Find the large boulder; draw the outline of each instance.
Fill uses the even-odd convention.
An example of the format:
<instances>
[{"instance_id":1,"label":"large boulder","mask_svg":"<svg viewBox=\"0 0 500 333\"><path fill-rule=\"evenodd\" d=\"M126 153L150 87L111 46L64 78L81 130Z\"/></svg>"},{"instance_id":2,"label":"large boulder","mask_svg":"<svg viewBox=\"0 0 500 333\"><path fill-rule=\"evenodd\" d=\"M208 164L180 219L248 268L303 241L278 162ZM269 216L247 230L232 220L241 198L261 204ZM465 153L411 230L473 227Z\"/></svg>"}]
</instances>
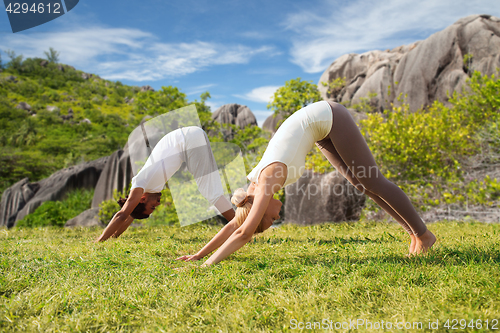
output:
<instances>
[{"instance_id":1,"label":"large boulder","mask_svg":"<svg viewBox=\"0 0 500 333\"><path fill-rule=\"evenodd\" d=\"M120 150L116 151L109 157L96 185L92 202L92 208L97 208L101 202L108 200L113 198L113 192L116 190L120 192L125 190L130 183L134 175L132 169L130 161L130 157L128 150Z\"/></svg>"},{"instance_id":2,"label":"large boulder","mask_svg":"<svg viewBox=\"0 0 500 333\"><path fill-rule=\"evenodd\" d=\"M71 219L66 222L65 227L93 227L95 226L104 227L104 224L100 220L98 215L99 211L99 208L92 208L83 212L77 216Z\"/></svg>"},{"instance_id":3,"label":"large boulder","mask_svg":"<svg viewBox=\"0 0 500 333\"><path fill-rule=\"evenodd\" d=\"M348 54L336 59L321 76L318 87L324 99L333 99L339 102L359 103L364 98L371 99L376 110L382 111L390 107L390 103L399 104L398 96L407 96L405 100L413 111L429 105L436 100L446 103L449 95L456 91L460 92L467 78L475 69L486 75L495 74L500 66L500 19L489 15L472 15L459 20L454 24L422 41L385 51L372 51L361 54ZM339 78L345 78L345 86L341 89L330 88L324 85Z\"/></svg>"},{"instance_id":4,"label":"large boulder","mask_svg":"<svg viewBox=\"0 0 500 333\"><path fill-rule=\"evenodd\" d=\"M278 126L278 124L281 124L283 120L283 116L280 114L274 115L276 114L273 114L266 118L266 119L263 124L262 128L265 130L274 134L277 130Z\"/></svg>"},{"instance_id":5,"label":"large boulder","mask_svg":"<svg viewBox=\"0 0 500 333\"><path fill-rule=\"evenodd\" d=\"M247 126L252 125L257 126L257 121L255 116L252 112L247 106L241 105L234 103L226 104L218 108L212 115L212 119L216 121L221 124L229 124L238 126L241 130ZM234 134L233 131L224 129L223 131L224 135L231 139Z\"/></svg>"},{"instance_id":6,"label":"large boulder","mask_svg":"<svg viewBox=\"0 0 500 333\"><path fill-rule=\"evenodd\" d=\"M34 183L29 183L27 179L22 180L6 190L2 196L0 204L0 226L4 226L11 227L15 226L15 222L21 220L27 215L34 212L41 204L47 201L52 201L61 200L69 192L75 189L84 188L94 188L105 165L108 157L104 157L97 160L60 170L50 176L50 177Z\"/></svg>"},{"instance_id":7,"label":"large boulder","mask_svg":"<svg viewBox=\"0 0 500 333\"><path fill-rule=\"evenodd\" d=\"M29 111L33 110L32 109L32 108L28 103L24 102L20 102L15 108L24 110Z\"/></svg>"},{"instance_id":8,"label":"large boulder","mask_svg":"<svg viewBox=\"0 0 500 333\"><path fill-rule=\"evenodd\" d=\"M152 87L148 85L145 85L140 88L140 92L152 91L153 92L155 91L153 87L152 89Z\"/></svg>"},{"instance_id":9,"label":"large boulder","mask_svg":"<svg viewBox=\"0 0 500 333\"><path fill-rule=\"evenodd\" d=\"M29 183L28 178L24 178L4 191L0 203L0 226L10 227L14 226L18 212L31 200L39 188L39 183Z\"/></svg>"},{"instance_id":10,"label":"large boulder","mask_svg":"<svg viewBox=\"0 0 500 333\"><path fill-rule=\"evenodd\" d=\"M365 195L357 190L341 175L336 171L325 174L321 174L315 173L310 170L306 170L302 176L296 183L288 185L285 189L286 200L285 205L285 222L303 225L307 225L318 224L326 222L336 222L354 220L358 220L365 202Z\"/></svg>"},{"instance_id":11,"label":"large boulder","mask_svg":"<svg viewBox=\"0 0 500 333\"><path fill-rule=\"evenodd\" d=\"M57 113L55 114L59 114L60 110L60 108L56 106L46 106L46 110L50 112Z\"/></svg>"}]
</instances>

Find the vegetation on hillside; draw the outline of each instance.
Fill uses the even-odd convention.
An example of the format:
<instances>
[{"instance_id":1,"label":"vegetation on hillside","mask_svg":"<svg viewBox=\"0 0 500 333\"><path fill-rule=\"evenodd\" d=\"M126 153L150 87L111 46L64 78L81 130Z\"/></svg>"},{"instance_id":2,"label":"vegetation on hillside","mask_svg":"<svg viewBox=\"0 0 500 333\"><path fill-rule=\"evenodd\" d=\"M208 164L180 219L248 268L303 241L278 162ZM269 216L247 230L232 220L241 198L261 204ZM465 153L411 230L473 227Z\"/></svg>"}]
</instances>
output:
<instances>
[{"instance_id":1,"label":"vegetation on hillside","mask_svg":"<svg viewBox=\"0 0 500 333\"><path fill-rule=\"evenodd\" d=\"M187 96L177 88L169 86L155 92L125 85L119 82L104 80L95 75L84 73L69 66L56 63L58 53L52 49L47 55L51 61L46 61L40 58L30 58L23 60L23 56L16 56L14 52L9 53L11 59L0 74L0 193L6 188L22 178L27 177L34 181L47 177L55 171L85 161L93 160L108 155L124 146L129 134L146 115L154 116L195 102L203 124L208 129L212 126L210 109L204 102L210 96L205 94L200 101L188 101ZM21 108L20 102L28 103L29 107Z\"/></svg>"}]
</instances>

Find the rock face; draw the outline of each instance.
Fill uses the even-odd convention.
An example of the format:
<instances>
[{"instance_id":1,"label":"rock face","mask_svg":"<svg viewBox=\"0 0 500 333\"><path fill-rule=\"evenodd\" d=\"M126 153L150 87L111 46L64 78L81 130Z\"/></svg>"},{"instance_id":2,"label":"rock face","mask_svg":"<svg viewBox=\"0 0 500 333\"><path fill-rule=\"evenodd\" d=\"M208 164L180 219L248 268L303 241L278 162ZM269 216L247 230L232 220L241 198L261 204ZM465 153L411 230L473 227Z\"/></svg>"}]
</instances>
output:
<instances>
[{"instance_id":1,"label":"rock face","mask_svg":"<svg viewBox=\"0 0 500 333\"><path fill-rule=\"evenodd\" d=\"M29 111L31 111L32 108L31 107L28 103L24 102L20 102L15 108L24 110Z\"/></svg>"},{"instance_id":2,"label":"rock face","mask_svg":"<svg viewBox=\"0 0 500 333\"><path fill-rule=\"evenodd\" d=\"M147 85L143 86L140 89L141 92L150 91L154 92L155 91L151 86Z\"/></svg>"},{"instance_id":3,"label":"rock face","mask_svg":"<svg viewBox=\"0 0 500 333\"><path fill-rule=\"evenodd\" d=\"M361 211L365 202L365 195L358 191L341 175L335 171L327 174L318 174L306 169L302 177L295 183L285 187L286 200L285 205L285 222L306 225L319 224L325 222L335 222L353 220L359 219Z\"/></svg>"},{"instance_id":4,"label":"rock face","mask_svg":"<svg viewBox=\"0 0 500 333\"><path fill-rule=\"evenodd\" d=\"M96 185L92 202L92 208L97 208L102 201L108 200L113 198L113 190L122 191L130 184L133 177L132 168L130 162L130 155L128 154L128 150L117 150L109 157Z\"/></svg>"},{"instance_id":5,"label":"rock face","mask_svg":"<svg viewBox=\"0 0 500 333\"><path fill-rule=\"evenodd\" d=\"M22 219L27 215L33 212L45 201L54 201L62 199L67 192L79 188L94 188L105 165L108 157L104 157L97 160L57 171L49 177L38 182L30 183L27 178L22 180L6 190L3 194L0 204L0 226L4 226L11 227L15 226L15 222Z\"/></svg>"},{"instance_id":6,"label":"rock face","mask_svg":"<svg viewBox=\"0 0 500 333\"><path fill-rule=\"evenodd\" d=\"M77 216L72 219L71 219L66 222L65 227L91 227L95 226L104 227L104 224L100 222L98 215L99 211L99 208L92 208L83 212Z\"/></svg>"},{"instance_id":7,"label":"rock face","mask_svg":"<svg viewBox=\"0 0 500 333\"><path fill-rule=\"evenodd\" d=\"M239 126L242 129L249 125L257 125L257 121L254 115L250 109L246 106L233 103L231 104L227 104L220 107L212 114L212 118L218 122L224 124L231 124Z\"/></svg>"},{"instance_id":8,"label":"rock face","mask_svg":"<svg viewBox=\"0 0 500 333\"><path fill-rule=\"evenodd\" d=\"M283 116L280 114L279 114L275 116L274 115L270 115L264 122L262 128L265 130L274 134L277 131L278 125L283 120Z\"/></svg>"},{"instance_id":9,"label":"rock face","mask_svg":"<svg viewBox=\"0 0 500 333\"><path fill-rule=\"evenodd\" d=\"M229 124L236 125L242 129L249 125L253 125L257 126L257 122L256 118L250 109L246 106L233 103L224 105L217 109L212 115L212 119L213 119L221 124ZM224 130L224 134L230 137L233 135L232 130Z\"/></svg>"},{"instance_id":10,"label":"rock face","mask_svg":"<svg viewBox=\"0 0 500 333\"><path fill-rule=\"evenodd\" d=\"M467 78L475 69L486 75L495 74L500 66L500 19L489 15L473 15L461 19L452 25L422 41L385 51L372 51L361 54L348 54L336 59L321 76L318 87L324 99L333 99L338 102L360 103L361 98L369 98L379 112L390 107L390 103L399 104L398 97L407 95L406 101L412 111L429 105L436 100L446 103L448 99L447 95L456 91L460 92ZM345 78L346 85L341 89L325 87L323 83L333 82L337 78ZM370 93L376 93L375 97L370 97Z\"/></svg>"},{"instance_id":11,"label":"rock face","mask_svg":"<svg viewBox=\"0 0 500 333\"><path fill-rule=\"evenodd\" d=\"M59 113L60 111L59 107L55 106L46 106L46 110L50 112Z\"/></svg>"},{"instance_id":12,"label":"rock face","mask_svg":"<svg viewBox=\"0 0 500 333\"><path fill-rule=\"evenodd\" d=\"M2 193L2 198L0 202L0 226L12 227L15 223L17 214L33 197L39 188L39 183L29 183L28 178L24 178L6 190Z\"/></svg>"}]
</instances>

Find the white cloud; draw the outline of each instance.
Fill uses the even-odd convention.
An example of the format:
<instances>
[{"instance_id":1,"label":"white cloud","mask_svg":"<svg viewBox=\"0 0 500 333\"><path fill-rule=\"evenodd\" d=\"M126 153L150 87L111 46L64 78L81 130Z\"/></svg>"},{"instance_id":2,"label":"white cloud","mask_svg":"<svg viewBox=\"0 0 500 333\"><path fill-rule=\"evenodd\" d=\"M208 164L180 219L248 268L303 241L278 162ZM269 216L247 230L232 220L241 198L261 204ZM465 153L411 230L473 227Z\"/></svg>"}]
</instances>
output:
<instances>
[{"instance_id":1,"label":"white cloud","mask_svg":"<svg viewBox=\"0 0 500 333\"><path fill-rule=\"evenodd\" d=\"M193 87L187 89L187 91L186 95L189 96L194 95L198 95L205 92L210 88L216 86L216 84L204 84L206 85L202 85Z\"/></svg>"},{"instance_id":2,"label":"white cloud","mask_svg":"<svg viewBox=\"0 0 500 333\"><path fill-rule=\"evenodd\" d=\"M95 27L91 28L80 29L64 32L52 33L54 32L30 34L4 34L0 43L1 50L10 49L15 50L17 54L22 54L26 57L45 57L43 52L52 47L60 52L60 61L71 64L77 67L81 64L85 65L99 56L113 55L126 56L131 51L137 52L146 46L145 43L147 39L154 39L154 36L149 33L134 29L104 28Z\"/></svg>"},{"instance_id":3,"label":"white cloud","mask_svg":"<svg viewBox=\"0 0 500 333\"><path fill-rule=\"evenodd\" d=\"M309 73L324 71L331 62L340 56L347 53L358 53L374 49L383 49L392 48L426 38L435 32L443 29L462 17L474 14L488 14L500 16L500 7L497 0L480 0L476 1L464 0L422 0L418 1L410 0L380 0L326 1L312 10L308 9L289 15L284 25L287 29L293 31L291 54L293 62Z\"/></svg>"},{"instance_id":4,"label":"white cloud","mask_svg":"<svg viewBox=\"0 0 500 333\"><path fill-rule=\"evenodd\" d=\"M209 101L206 101L205 104L209 106L211 110L212 113L216 111L216 110L224 104L221 103Z\"/></svg>"},{"instance_id":5,"label":"white cloud","mask_svg":"<svg viewBox=\"0 0 500 333\"><path fill-rule=\"evenodd\" d=\"M272 100L274 93L279 87L280 86L262 86L264 87L259 87L252 90L246 94L242 95L234 95L237 97L256 102L264 103L268 103Z\"/></svg>"},{"instance_id":6,"label":"white cloud","mask_svg":"<svg viewBox=\"0 0 500 333\"><path fill-rule=\"evenodd\" d=\"M183 76L213 66L219 65L248 63L252 57L263 53L267 54L275 52L273 47L263 46L254 48L242 45L229 45L200 41L188 43L169 43L159 42L155 35L135 29L123 29L92 27L74 29L70 31L59 33L48 33L4 35L0 43L0 50L13 49L18 54L22 54L27 57L44 57L43 52L51 47L60 52L60 61L90 72L95 72L106 79L117 80L126 79L136 81L156 80Z\"/></svg>"}]
</instances>

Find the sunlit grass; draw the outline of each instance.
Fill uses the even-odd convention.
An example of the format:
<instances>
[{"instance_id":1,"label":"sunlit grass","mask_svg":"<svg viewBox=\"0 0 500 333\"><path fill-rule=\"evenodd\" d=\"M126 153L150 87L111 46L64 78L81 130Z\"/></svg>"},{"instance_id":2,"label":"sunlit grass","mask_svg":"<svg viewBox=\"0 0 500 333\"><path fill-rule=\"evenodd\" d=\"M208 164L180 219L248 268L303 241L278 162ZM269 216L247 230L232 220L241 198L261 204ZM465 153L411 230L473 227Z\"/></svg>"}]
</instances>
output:
<instances>
[{"instance_id":1,"label":"sunlit grass","mask_svg":"<svg viewBox=\"0 0 500 333\"><path fill-rule=\"evenodd\" d=\"M217 227L198 225L187 227L140 228L128 230L122 238L98 244L91 242L101 230L67 229L52 228L0 230L0 331L169 331L226 332L249 331L293 331L291 322L320 322L324 319L341 322L359 319L389 322L422 322L425 329L430 321L439 320L441 330L446 319L500 319L500 225L444 222L430 225L430 229L438 236L439 242L429 255L411 258L405 256L408 245L407 237L396 224L354 223L331 224L309 227L284 226L267 231L221 264L207 268L196 268L201 263L189 264L173 261L177 256L195 252L218 231ZM179 272L176 267L188 267Z\"/></svg>"}]
</instances>

